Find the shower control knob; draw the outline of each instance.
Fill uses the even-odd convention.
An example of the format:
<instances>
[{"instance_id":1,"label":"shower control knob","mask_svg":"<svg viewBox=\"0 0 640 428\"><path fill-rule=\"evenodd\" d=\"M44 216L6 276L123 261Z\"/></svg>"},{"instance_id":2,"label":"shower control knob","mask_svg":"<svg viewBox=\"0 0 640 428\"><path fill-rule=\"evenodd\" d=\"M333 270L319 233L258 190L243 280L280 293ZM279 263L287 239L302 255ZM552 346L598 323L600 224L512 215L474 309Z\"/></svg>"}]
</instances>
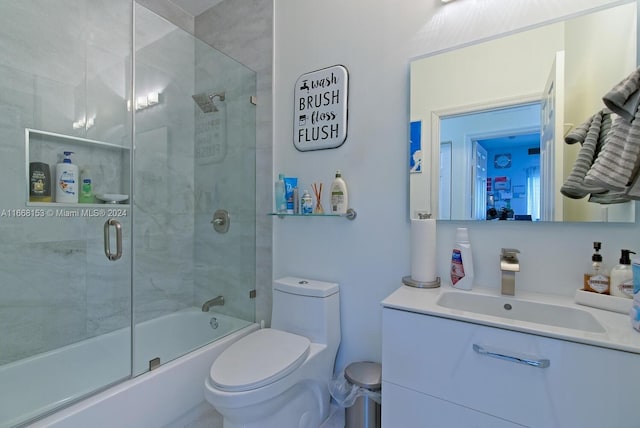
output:
<instances>
[{"instance_id":1,"label":"shower control knob","mask_svg":"<svg viewBox=\"0 0 640 428\"><path fill-rule=\"evenodd\" d=\"M230 217L228 211L223 209L219 209L214 212L213 218L211 222L215 231L219 233L224 233L228 232L230 225Z\"/></svg>"}]
</instances>

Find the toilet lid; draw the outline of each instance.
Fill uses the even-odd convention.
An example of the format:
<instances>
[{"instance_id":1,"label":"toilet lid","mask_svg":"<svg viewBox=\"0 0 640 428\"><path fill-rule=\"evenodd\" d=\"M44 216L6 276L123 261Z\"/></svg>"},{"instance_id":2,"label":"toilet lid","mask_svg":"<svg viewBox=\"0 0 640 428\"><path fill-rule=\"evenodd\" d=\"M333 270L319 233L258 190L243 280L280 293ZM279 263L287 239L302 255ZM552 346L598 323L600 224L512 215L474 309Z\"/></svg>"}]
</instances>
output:
<instances>
[{"instance_id":1,"label":"toilet lid","mask_svg":"<svg viewBox=\"0 0 640 428\"><path fill-rule=\"evenodd\" d=\"M210 377L213 383L220 389L226 391L244 391L264 386L276 381L295 370L309 356L310 342L308 338L279 330L269 329L261 329L246 336L234 343L221 354L214 362L210 371Z\"/></svg>"}]
</instances>

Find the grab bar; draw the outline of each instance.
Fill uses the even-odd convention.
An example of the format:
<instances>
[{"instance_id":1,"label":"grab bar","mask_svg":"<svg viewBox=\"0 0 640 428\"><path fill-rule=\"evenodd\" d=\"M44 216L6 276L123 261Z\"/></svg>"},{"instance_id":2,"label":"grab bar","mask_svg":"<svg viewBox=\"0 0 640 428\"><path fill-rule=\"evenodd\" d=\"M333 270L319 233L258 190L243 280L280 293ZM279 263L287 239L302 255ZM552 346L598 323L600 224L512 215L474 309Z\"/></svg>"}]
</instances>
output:
<instances>
[{"instance_id":1,"label":"grab bar","mask_svg":"<svg viewBox=\"0 0 640 428\"><path fill-rule=\"evenodd\" d=\"M111 218L106 221L104 225L104 251L107 258L111 261L115 261L121 258L122 254L122 227L120 223L116 220ZM116 232L116 253L111 253L110 236L110 227L114 225Z\"/></svg>"},{"instance_id":2,"label":"grab bar","mask_svg":"<svg viewBox=\"0 0 640 428\"><path fill-rule=\"evenodd\" d=\"M495 358L502 359L508 361L540 368L546 368L550 366L550 359L534 359L521 356L509 355L500 352L494 351L490 351L486 349L482 346L477 344L472 345L474 351L481 355L486 355Z\"/></svg>"}]
</instances>

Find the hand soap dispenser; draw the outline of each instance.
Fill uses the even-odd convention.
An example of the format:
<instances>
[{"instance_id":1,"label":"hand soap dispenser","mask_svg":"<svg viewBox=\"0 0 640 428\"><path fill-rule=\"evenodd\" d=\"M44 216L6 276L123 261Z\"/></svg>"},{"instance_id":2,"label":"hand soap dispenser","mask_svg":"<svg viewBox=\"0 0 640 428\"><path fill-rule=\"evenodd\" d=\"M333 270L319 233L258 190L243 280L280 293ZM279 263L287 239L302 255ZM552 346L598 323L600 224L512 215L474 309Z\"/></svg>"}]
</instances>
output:
<instances>
[{"instance_id":1,"label":"hand soap dispenser","mask_svg":"<svg viewBox=\"0 0 640 428\"><path fill-rule=\"evenodd\" d=\"M610 278L610 294L613 296L628 298L633 298L633 276L631 266L631 262L629 254L635 254L635 252L625 249L621 250L621 257L618 264L611 269Z\"/></svg>"},{"instance_id":2,"label":"hand soap dispenser","mask_svg":"<svg viewBox=\"0 0 640 428\"><path fill-rule=\"evenodd\" d=\"M583 289L586 291L590 291L602 294L610 294L610 281L602 262L602 257L599 253L601 246L601 242L594 242L593 247L595 251L592 257L592 270L588 273L584 274Z\"/></svg>"}]
</instances>

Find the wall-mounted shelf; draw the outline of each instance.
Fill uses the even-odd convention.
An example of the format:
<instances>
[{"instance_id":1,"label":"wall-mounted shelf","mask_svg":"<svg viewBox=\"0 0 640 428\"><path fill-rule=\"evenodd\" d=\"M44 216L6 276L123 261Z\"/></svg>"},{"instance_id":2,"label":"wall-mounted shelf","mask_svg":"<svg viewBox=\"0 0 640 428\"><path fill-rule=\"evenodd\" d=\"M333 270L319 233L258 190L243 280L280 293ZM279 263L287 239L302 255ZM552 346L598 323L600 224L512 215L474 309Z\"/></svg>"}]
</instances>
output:
<instances>
[{"instance_id":1,"label":"wall-mounted shelf","mask_svg":"<svg viewBox=\"0 0 640 428\"><path fill-rule=\"evenodd\" d=\"M298 214L276 213L269 213L268 215L274 216L278 216L279 218L290 217L343 217L349 220L353 220L356 218L357 214L355 210L350 207L345 214L304 214Z\"/></svg>"}]
</instances>

